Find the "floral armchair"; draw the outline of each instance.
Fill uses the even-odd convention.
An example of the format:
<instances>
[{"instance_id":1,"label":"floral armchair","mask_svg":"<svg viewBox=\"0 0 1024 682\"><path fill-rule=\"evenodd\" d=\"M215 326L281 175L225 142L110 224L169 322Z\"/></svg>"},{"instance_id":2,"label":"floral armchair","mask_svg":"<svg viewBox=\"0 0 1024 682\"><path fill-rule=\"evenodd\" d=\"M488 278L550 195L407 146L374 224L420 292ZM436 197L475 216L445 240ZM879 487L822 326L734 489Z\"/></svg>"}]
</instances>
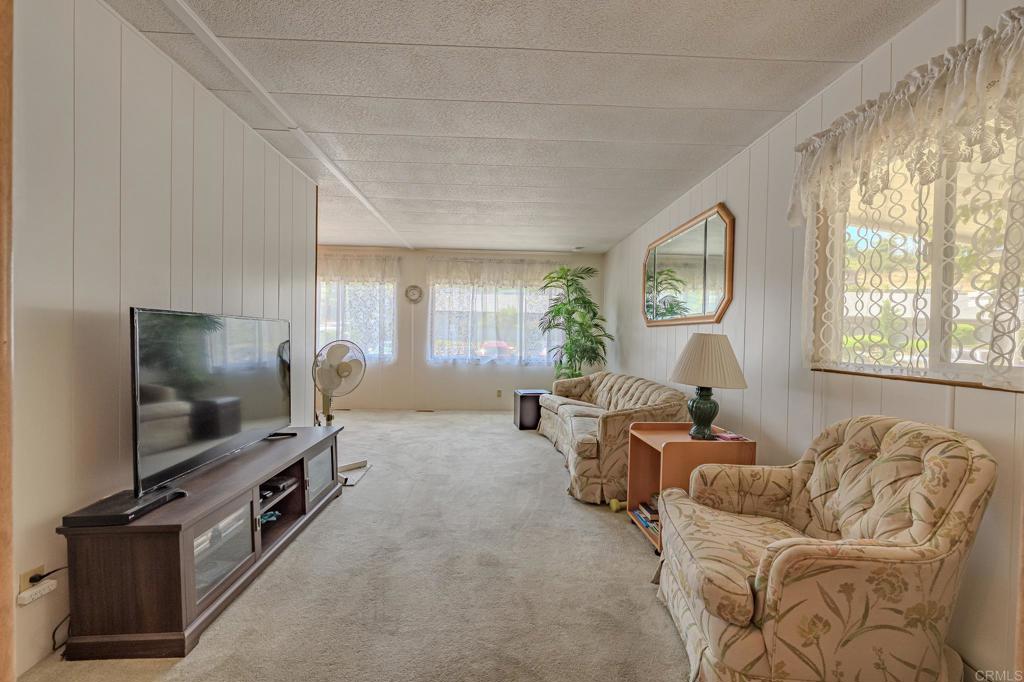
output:
<instances>
[{"instance_id":1,"label":"floral armchair","mask_svg":"<svg viewBox=\"0 0 1024 682\"><path fill-rule=\"evenodd\" d=\"M663 528L663 556L659 591L685 641L691 665L691 680L712 681L771 680L960 681L963 668L958 655L945 642L967 555L995 483L996 463L979 443L947 429L881 416L865 416L838 422L825 429L796 464L781 467L705 465L694 471L688 492L667 489L658 500Z\"/></svg>"}]
</instances>

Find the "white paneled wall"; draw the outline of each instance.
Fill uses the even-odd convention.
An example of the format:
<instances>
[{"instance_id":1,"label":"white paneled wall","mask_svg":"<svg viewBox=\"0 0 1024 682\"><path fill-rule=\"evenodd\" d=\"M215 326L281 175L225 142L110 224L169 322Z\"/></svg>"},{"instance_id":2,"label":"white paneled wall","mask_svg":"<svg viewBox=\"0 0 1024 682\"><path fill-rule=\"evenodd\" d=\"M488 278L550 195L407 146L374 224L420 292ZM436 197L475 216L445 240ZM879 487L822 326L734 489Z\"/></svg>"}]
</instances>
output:
<instances>
[{"instance_id":1,"label":"white paneled wall","mask_svg":"<svg viewBox=\"0 0 1024 682\"><path fill-rule=\"evenodd\" d=\"M1024 395L875 378L809 372L803 365L800 353L802 294L803 233L787 226L785 217L796 156L793 146L865 100L887 90L908 71L959 40L957 0L942 1L697 186L684 194L606 254L605 307L617 340L610 355L613 368L665 382L670 366L692 332L712 330L728 333L749 385L745 391L720 391L721 424L757 439L760 462L774 464L795 460L823 425L858 414L883 413L952 427L979 438L1000 462L999 483L976 544L953 624L951 640L971 666L979 670L1011 670L1017 591L1020 504L1024 466ZM734 300L721 325L645 328L641 314L641 266L646 245L714 202L724 200L737 217ZM999 11L1012 5L1004 0L967 0L964 18L971 37L985 24L995 24Z\"/></svg>"},{"instance_id":2,"label":"white paneled wall","mask_svg":"<svg viewBox=\"0 0 1024 682\"><path fill-rule=\"evenodd\" d=\"M51 569L66 564L65 541L53 532L62 515L104 495L132 486L128 309L132 305L289 318L294 338L293 422L311 424L311 381L306 368L311 359L315 241L315 185L183 70L97 0L18 0L15 5L14 310L15 565L19 573L42 563ZM20 673L50 652L50 632L68 610L66 584L58 574L59 591L16 611L17 666Z\"/></svg>"}]
</instances>

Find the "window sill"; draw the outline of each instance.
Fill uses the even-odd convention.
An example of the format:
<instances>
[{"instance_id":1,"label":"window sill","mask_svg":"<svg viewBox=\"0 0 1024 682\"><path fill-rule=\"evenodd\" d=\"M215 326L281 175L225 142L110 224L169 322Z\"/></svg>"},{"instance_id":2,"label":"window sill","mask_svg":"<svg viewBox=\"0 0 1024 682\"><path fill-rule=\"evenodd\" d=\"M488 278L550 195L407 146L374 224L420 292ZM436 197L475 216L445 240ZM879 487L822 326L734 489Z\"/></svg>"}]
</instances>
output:
<instances>
[{"instance_id":1,"label":"window sill","mask_svg":"<svg viewBox=\"0 0 1024 682\"><path fill-rule=\"evenodd\" d=\"M835 374L866 377L887 380L904 381L958 387L969 388L1018 394L1024 393L1024 391L1006 388L988 386L978 382L950 380L928 377L916 377L874 373L869 372L822 368L812 368L811 371L829 374Z\"/></svg>"}]
</instances>

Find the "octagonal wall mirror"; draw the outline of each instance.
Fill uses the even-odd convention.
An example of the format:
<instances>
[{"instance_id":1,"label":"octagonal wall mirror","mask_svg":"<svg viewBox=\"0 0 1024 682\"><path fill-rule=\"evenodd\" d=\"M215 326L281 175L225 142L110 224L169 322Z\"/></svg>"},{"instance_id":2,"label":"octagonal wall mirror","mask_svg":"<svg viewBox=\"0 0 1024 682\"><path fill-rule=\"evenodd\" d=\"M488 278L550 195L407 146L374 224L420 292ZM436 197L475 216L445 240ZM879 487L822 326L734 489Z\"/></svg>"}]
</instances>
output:
<instances>
[{"instance_id":1,"label":"octagonal wall mirror","mask_svg":"<svg viewBox=\"0 0 1024 682\"><path fill-rule=\"evenodd\" d=\"M646 252L643 270L643 314L647 326L710 323L720 322L732 300L734 217L724 203L720 203L701 213L650 244Z\"/></svg>"}]
</instances>

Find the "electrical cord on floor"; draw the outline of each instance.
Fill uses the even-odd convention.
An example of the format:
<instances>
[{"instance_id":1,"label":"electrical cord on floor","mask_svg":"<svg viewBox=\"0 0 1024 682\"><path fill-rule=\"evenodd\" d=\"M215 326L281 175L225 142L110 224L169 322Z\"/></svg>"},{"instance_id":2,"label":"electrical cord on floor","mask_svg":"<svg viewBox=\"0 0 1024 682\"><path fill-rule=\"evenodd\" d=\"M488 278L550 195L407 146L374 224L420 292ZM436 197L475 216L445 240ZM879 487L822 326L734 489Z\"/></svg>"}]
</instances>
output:
<instances>
[{"instance_id":1,"label":"electrical cord on floor","mask_svg":"<svg viewBox=\"0 0 1024 682\"><path fill-rule=\"evenodd\" d=\"M51 638L52 646L52 651L56 651L62 647L67 643L68 639L65 637L64 641L58 644L57 639L57 634L61 627L66 623L70 623L71 614L67 614L57 625L52 632Z\"/></svg>"},{"instance_id":2,"label":"electrical cord on floor","mask_svg":"<svg viewBox=\"0 0 1024 682\"><path fill-rule=\"evenodd\" d=\"M67 566L62 566L45 573L39 574L35 574L30 577L28 581L31 584L36 584L40 582L51 575L62 570L66 570Z\"/></svg>"}]
</instances>

